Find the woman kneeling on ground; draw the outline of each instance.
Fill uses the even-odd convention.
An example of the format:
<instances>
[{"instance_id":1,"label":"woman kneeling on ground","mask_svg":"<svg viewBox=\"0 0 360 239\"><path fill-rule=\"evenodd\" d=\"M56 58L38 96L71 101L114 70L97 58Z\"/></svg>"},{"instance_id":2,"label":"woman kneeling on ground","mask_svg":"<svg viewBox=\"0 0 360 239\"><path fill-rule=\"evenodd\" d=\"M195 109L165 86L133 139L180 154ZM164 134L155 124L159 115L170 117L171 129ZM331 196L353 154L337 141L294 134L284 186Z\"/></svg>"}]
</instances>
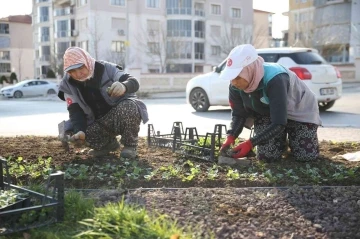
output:
<instances>
[{"instance_id":1,"label":"woman kneeling on ground","mask_svg":"<svg viewBox=\"0 0 360 239\"><path fill-rule=\"evenodd\" d=\"M89 53L82 49L77 47L69 47L64 54L64 67L65 75L60 84L58 97L66 102L70 120L67 122L66 132L71 132L71 140L79 142L86 143L91 149L88 153L93 156L103 156L112 151L119 149L120 145L116 138L117 136L121 135L121 142L124 146L119 157L124 157L133 159L137 157L138 134L140 127L141 119L145 124L148 120L148 116L146 106L142 101L138 100L135 94L139 88L139 83L135 78L122 70L123 69L115 64L103 61L98 61L91 57Z\"/></svg>"},{"instance_id":2,"label":"woman kneeling on ground","mask_svg":"<svg viewBox=\"0 0 360 239\"><path fill-rule=\"evenodd\" d=\"M222 72L220 77L225 80L232 82L229 86L229 101L231 108L232 119L230 129L227 133L227 139L221 148L221 152L234 158L238 158L245 157L255 145L257 159L261 160L270 161L281 159L282 154L287 148L287 138L292 155L296 160L303 161L315 160L319 154L317 130L321 122L319 114L318 103L315 96L302 80L300 80L295 73L281 65L276 63L265 63L263 59L257 53L254 47L248 44L244 44L236 47L231 51L227 59L226 66ZM248 118L254 118L254 130L255 136L241 143L230 150L230 146L234 144L236 139L241 133Z\"/></svg>"}]
</instances>

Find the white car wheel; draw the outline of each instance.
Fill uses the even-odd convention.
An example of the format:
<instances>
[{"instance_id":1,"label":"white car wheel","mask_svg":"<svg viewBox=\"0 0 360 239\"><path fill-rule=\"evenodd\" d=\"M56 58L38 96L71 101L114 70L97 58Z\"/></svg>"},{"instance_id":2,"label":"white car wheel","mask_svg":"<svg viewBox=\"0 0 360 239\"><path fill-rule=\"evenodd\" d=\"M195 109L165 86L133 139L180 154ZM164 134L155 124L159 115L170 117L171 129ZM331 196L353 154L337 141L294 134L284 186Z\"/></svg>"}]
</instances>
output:
<instances>
[{"instance_id":1,"label":"white car wheel","mask_svg":"<svg viewBox=\"0 0 360 239\"><path fill-rule=\"evenodd\" d=\"M14 94L14 98L21 98L23 95L24 94L20 91L15 91Z\"/></svg>"},{"instance_id":2,"label":"white car wheel","mask_svg":"<svg viewBox=\"0 0 360 239\"><path fill-rule=\"evenodd\" d=\"M208 97L205 91L199 88L196 88L191 91L189 99L190 99L190 103L194 109L198 112L203 112L207 111L210 106L210 104L208 98Z\"/></svg>"}]
</instances>

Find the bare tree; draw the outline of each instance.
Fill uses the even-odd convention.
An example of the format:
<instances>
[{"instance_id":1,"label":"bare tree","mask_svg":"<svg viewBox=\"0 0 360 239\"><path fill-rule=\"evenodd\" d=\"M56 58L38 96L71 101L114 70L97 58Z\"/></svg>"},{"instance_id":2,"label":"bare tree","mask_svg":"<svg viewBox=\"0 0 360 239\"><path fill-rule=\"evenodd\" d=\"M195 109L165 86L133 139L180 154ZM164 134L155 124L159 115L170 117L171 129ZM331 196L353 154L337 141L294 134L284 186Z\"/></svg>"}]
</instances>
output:
<instances>
[{"instance_id":1,"label":"bare tree","mask_svg":"<svg viewBox=\"0 0 360 239\"><path fill-rule=\"evenodd\" d=\"M243 44L250 43L254 42L254 39L258 39L259 36L253 34L253 28L250 26L244 26L242 29L237 23L224 20L223 23L222 29L224 29L223 34L219 33L220 34L215 34L211 33L212 37L212 41L217 45L221 46L221 50L222 54L227 55L229 54L232 49L238 45ZM259 32L263 29L259 28L258 30Z\"/></svg>"},{"instance_id":2,"label":"bare tree","mask_svg":"<svg viewBox=\"0 0 360 239\"><path fill-rule=\"evenodd\" d=\"M99 50L100 43L102 39L103 33L101 30L101 22L98 16L99 16L95 10L91 19L93 20L92 25L91 23L89 27L88 25L88 30L90 37L92 45L93 43L94 55L95 60L96 58L97 60L100 55Z\"/></svg>"},{"instance_id":3,"label":"bare tree","mask_svg":"<svg viewBox=\"0 0 360 239\"><path fill-rule=\"evenodd\" d=\"M153 63L159 64L161 73L166 73L166 67L170 62L169 57L168 59L169 53L167 47L170 41L175 41L167 36L167 32L164 23L162 26L160 23L158 27L150 27L147 29L142 29L141 33L137 38L137 46L139 51L145 51L147 55Z\"/></svg>"},{"instance_id":4,"label":"bare tree","mask_svg":"<svg viewBox=\"0 0 360 239\"><path fill-rule=\"evenodd\" d=\"M126 62L126 53L124 52L117 52L109 50L108 50L106 54L105 59L107 61L112 62L123 67L125 66Z\"/></svg>"}]
</instances>

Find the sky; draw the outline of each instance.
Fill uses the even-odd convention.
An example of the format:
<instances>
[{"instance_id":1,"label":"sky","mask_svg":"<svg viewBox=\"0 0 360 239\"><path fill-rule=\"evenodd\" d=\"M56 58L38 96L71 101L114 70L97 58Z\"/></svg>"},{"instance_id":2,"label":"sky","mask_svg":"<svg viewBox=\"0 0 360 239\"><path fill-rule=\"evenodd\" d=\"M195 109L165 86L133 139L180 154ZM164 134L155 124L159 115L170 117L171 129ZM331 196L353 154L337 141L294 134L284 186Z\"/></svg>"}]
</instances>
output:
<instances>
[{"instance_id":1,"label":"sky","mask_svg":"<svg viewBox=\"0 0 360 239\"><path fill-rule=\"evenodd\" d=\"M289 5L289 0L253 0L253 6L255 9L267 11L275 13L273 16L273 37L279 38L283 37L281 31L288 29L288 22L287 18L281 14L288 11ZM32 10L32 0L0 0L0 17L6 17L10 15L17 15L30 14Z\"/></svg>"}]
</instances>

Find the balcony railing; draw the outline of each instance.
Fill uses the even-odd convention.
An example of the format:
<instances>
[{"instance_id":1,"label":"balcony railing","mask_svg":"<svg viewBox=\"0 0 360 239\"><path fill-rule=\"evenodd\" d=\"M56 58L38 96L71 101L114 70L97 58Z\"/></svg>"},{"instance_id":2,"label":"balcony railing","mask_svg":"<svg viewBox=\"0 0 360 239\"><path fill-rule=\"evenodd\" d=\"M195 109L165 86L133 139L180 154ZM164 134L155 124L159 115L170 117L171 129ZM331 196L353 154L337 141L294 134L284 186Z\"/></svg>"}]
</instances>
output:
<instances>
[{"instance_id":1,"label":"balcony railing","mask_svg":"<svg viewBox=\"0 0 360 239\"><path fill-rule=\"evenodd\" d=\"M205 11L202 9L194 9L194 15L199 16L200 16L204 17L205 15Z\"/></svg>"},{"instance_id":2,"label":"balcony railing","mask_svg":"<svg viewBox=\"0 0 360 239\"><path fill-rule=\"evenodd\" d=\"M205 32L203 31L195 31L195 37L200 38L204 38L205 36Z\"/></svg>"},{"instance_id":3,"label":"balcony railing","mask_svg":"<svg viewBox=\"0 0 360 239\"><path fill-rule=\"evenodd\" d=\"M41 42L48 42L50 40L50 36L48 35L42 35L41 38Z\"/></svg>"},{"instance_id":4,"label":"balcony railing","mask_svg":"<svg viewBox=\"0 0 360 239\"><path fill-rule=\"evenodd\" d=\"M55 35L57 38L68 37L72 36L71 35L71 32L67 30L62 30L64 31L57 31Z\"/></svg>"},{"instance_id":5,"label":"balcony railing","mask_svg":"<svg viewBox=\"0 0 360 239\"><path fill-rule=\"evenodd\" d=\"M170 15L191 15L192 8L167 8L167 14Z\"/></svg>"},{"instance_id":6,"label":"balcony railing","mask_svg":"<svg viewBox=\"0 0 360 239\"><path fill-rule=\"evenodd\" d=\"M48 22L49 20L49 16L47 15L42 15L44 16L40 16L39 21L42 22Z\"/></svg>"},{"instance_id":7,"label":"balcony railing","mask_svg":"<svg viewBox=\"0 0 360 239\"><path fill-rule=\"evenodd\" d=\"M55 9L55 16L64 16L72 14L73 10L72 12L72 8L68 7L69 8L65 8L59 9L61 8Z\"/></svg>"},{"instance_id":8,"label":"balcony railing","mask_svg":"<svg viewBox=\"0 0 360 239\"><path fill-rule=\"evenodd\" d=\"M40 61L50 61L50 55L43 55L40 57Z\"/></svg>"}]
</instances>

